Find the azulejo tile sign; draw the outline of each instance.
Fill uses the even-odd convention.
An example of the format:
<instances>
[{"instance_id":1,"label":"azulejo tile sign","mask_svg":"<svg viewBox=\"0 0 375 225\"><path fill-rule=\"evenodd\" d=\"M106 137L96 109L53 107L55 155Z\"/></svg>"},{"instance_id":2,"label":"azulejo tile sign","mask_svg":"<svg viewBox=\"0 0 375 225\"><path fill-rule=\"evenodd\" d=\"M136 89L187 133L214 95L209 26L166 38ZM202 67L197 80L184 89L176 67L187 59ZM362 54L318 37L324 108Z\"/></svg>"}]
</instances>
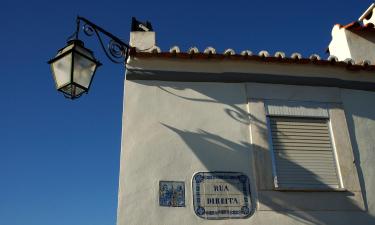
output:
<instances>
[{"instance_id":1,"label":"azulejo tile sign","mask_svg":"<svg viewBox=\"0 0 375 225\"><path fill-rule=\"evenodd\" d=\"M249 216L252 210L252 206L251 202L249 180L245 174L237 172L199 172L194 175L192 183L193 183L193 199L195 214L202 218L211 219L245 218Z\"/></svg>"},{"instance_id":2,"label":"azulejo tile sign","mask_svg":"<svg viewBox=\"0 0 375 225\"><path fill-rule=\"evenodd\" d=\"M173 207L184 207L185 205L185 186L184 182L174 181L160 181L159 184L159 204L160 206Z\"/></svg>"}]
</instances>

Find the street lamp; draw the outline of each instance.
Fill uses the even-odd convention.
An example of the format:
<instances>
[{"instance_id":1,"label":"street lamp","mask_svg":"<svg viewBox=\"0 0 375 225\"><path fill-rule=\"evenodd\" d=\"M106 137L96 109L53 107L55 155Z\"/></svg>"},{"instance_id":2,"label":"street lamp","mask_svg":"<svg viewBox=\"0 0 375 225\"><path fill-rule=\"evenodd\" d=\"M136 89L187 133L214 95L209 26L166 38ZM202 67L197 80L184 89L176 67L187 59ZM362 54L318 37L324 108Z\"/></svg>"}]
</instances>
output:
<instances>
[{"instance_id":1,"label":"street lamp","mask_svg":"<svg viewBox=\"0 0 375 225\"><path fill-rule=\"evenodd\" d=\"M64 96L70 99L74 99L78 98L83 94L88 92L97 69L101 64L94 56L93 52L89 49L85 47L83 42L79 38L79 33L81 29L80 23L81 21L85 24L82 26L84 33L88 36L96 35L100 43L100 44L106 55L112 62L125 64L130 50L130 46L126 44L118 38L112 34L97 25L82 17L78 16L76 20L76 31L69 39L66 46L58 51L57 55L47 63L50 64L54 80L56 85L56 89L64 94ZM105 35L109 40L107 47L104 46L102 35ZM133 22L141 23L137 21L133 17ZM148 22L145 26L152 27Z\"/></svg>"},{"instance_id":2,"label":"street lamp","mask_svg":"<svg viewBox=\"0 0 375 225\"><path fill-rule=\"evenodd\" d=\"M73 39L75 40L70 40L64 48L58 51L56 57L48 62L51 66L52 73L54 78L57 90L62 92L67 98L74 99L80 97L83 93L87 93L92 81L97 68L102 64L96 60L91 50L85 48L83 42L77 39Z\"/></svg>"}]
</instances>

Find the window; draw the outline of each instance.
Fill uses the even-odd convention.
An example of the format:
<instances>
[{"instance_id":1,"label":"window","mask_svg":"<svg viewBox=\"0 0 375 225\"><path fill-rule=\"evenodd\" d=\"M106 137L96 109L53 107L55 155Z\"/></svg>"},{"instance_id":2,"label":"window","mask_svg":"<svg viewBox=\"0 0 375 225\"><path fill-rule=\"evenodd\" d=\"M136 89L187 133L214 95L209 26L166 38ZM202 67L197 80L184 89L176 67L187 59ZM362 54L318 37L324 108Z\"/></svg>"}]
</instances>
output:
<instances>
[{"instance_id":1,"label":"window","mask_svg":"<svg viewBox=\"0 0 375 225\"><path fill-rule=\"evenodd\" d=\"M248 84L247 89L249 96L247 108L249 115L249 129L251 149L250 153L253 160L252 173L257 190L257 211L264 211L274 210L279 211L360 211L365 210L358 174L354 160L353 151L344 109L341 98L341 89L273 84ZM293 137L299 135L285 135L287 131L283 131L284 136L273 136L271 122L276 122L288 119L296 123L302 120L306 122L325 123L328 130L323 137L330 140L330 150L332 154L326 154L330 151L315 153L315 157L300 152L302 148L298 148L295 152L287 151L285 161L295 166L288 168L276 163L283 157L276 155L277 151L274 147L273 138L275 143L280 142L285 142L285 136L289 137L291 141L304 140ZM324 160L332 163L322 164L327 166L326 172L321 172L321 169L309 165L320 161L323 154L329 155L332 160ZM327 173L333 174L331 184L324 178ZM315 185L307 185L296 178L301 177ZM285 172L295 173L287 176ZM311 139L312 135L303 135ZM309 123L302 126L308 128ZM321 140L320 136L316 136L317 140ZM287 183L286 176L291 182Z\"/></svg>"},{"instance_id":2,"label":"window","mask_svg":"<svg viewBox=\"0 0 375 225\"><path fill-rule=\"evenodd\" d=\"M290 102L280 105L270 102L267 105L267 119L269 134L269 138L273 163L274 184L275 188L282 190L321 190L338 189L342 187L338 168L336 160L334 146L330 128L328 111L323 107L319 105L311 105L311 103L306 103Z\"/></svg>"}]
</instances>

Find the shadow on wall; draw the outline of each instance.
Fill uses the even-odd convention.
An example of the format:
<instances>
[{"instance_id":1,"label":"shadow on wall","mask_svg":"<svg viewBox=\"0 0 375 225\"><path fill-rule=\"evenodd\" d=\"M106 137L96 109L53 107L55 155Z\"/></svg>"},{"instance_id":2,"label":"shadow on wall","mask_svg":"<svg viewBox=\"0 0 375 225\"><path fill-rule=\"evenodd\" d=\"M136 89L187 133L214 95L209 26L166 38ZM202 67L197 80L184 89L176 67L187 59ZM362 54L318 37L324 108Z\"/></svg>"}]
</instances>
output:
<instances>
[{"instance_id":1,"label":"shadow on wall","mask_svg":"<svg viewBox=\"0 0 375 225\"><path fill-rule=\"evenodd\" d=\"M229 116L235 120L241 123L249 125L248 114L246 111L236 105L236 104L240 104L243 103L240 99L234 98L228 98L224 95L220 93L218 93L215 95L206 88L208 87L193 85L188 89L192 89L195 91L203 94L208 97L210 98L208 99L192 98L179 95L168 90L167 88L172 88L176 90L181 90L186 89L188 88L182 88L175 86L159 86L160 89L170 94L183 99L190 101L194 101L212 103L218 103L222 104L224 103L230 108L226 108L225 111L228 115ZM246 100L246 97L245 99L242 100Z\"/></svg>"},{"instance_id":2,"label":"shadow on wall","mask_svg":"<svg viewBox=\"0 0 375 225\"><path fill-rule=\"evenodd\" d=\"M197 157L204 164L208 171L231 171L238 172L233 165L249 165L250 157L243 157L251 151L251 150L258 149L257 151L265 151L245 143L246 142L237 143L214 134L203 130L199 130L195 132L178 129L165 124L161 124L171 131L177 134L189 147ZM286 201L286 198L279 198L275 195L271 196L263 195L262 198L258 198L254 189L254 185L251 185L251 195L253 207L257 201L258 202L279 213L286 215L303 224L309 223L314 224L345 224L357 222L357 224L375 224L375 218L374 218L366 213L360 213L356 214L357 218L352 217L341 214L324 215L322 212L307 211L303 208L294 207L294 210L282 210L287 205L289 205L294 202ZM308 174L318 183L320 179L315 174L310 171L291 161L287 162L295 168ZM362 210L356 206L350 199L343 195L343 198L340 202L355 211ZM291 195L296 194L303 194L303 196L309 195L309 192L292 192ZM301 197L300 202L304 201L303 197ZM250 182L254 182L251 178ZM335 194L332 192L326 192L329 193Z\"/></svg>"},{"instance_id":3,"label":"shadow on wall","mask_svg":"<svg viewBox=\"0 0 375 225\"><path fill-rule=\"evenodd\" d=\"M204 164L208 171L224 171L222 170L234 171L232 165L244 165L248 164L251 155L256 155L258 151L267 151L259 146L252 146L246 142L237 143L201 129L195 131L181 130L166 124L161 124L176 134L185 142L197 157ZM277 196L268 197L264 195L260 200L254 191L252 186L252 198L253 204L258 201L271 209L303 223L322 224L347 224L354 221L358 224L375 224L375 218L366 213L360 213L358 206L354 205L348 198L344 198L342 204L346 204L350 208L354 209L357 213L355 218L349 216L349 213L345 213L335 214L335 212L328 212L324 214L314 211L305 211L304 209L284 210L280 210L286 205L290 204L290 202L285 202L285 198L277 198ZM232 98L226 98L224 94L213 91L207 90L207 86L194 84L190 85L185 83L183 88L176 86L174 82L168 85L168 82L163 82L159 88L164 91L170 94L188 101L210 102L211 103L226 104L227 108L224 110L227 115L240 123L248 125L255 119L248 114L248 112L239 107L238 104L243 104L248 100L245 94L244 99ZM191 89L208 97L204 99L198 98L192 98L179 95L178 90ZM290 161L289 163L315 178L318 183L319 180L314 173ZM362 174L360 172L361 187L363 192L365 189ZM353 148L358 159L358 147ZM148 82L139 82L147 86ZM348 121L352 126L353 121ZM304 198L299 200L303 202ZM364 198L365 203L367 198Z\"/></svg>"}]
</instances>

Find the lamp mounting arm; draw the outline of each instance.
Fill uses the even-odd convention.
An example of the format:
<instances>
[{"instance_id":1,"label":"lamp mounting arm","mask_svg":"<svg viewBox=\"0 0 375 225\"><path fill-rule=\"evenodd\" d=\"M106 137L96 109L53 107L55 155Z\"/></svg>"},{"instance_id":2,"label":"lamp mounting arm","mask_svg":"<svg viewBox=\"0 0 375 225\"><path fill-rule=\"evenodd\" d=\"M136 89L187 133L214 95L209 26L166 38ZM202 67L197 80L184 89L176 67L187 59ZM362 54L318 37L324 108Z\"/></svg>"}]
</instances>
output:
<instances>
[{"instance_id":1,"label":"lamp mounting arm","mask_svg":"<svg viewBox=\"0 0 375 225\"><path fill-rule=\"evenodd\" d=\"M120 40L119 38L90 21L83 17L77 16L76 21L76 29L75 33L71 36L78 40L80 30L82 29L85 35L90 36L96 35L105 54L112 62L117 63L122 63L126 64L127 59L129 55L129 52L131 47L127 44ZM105 46L104 42L101 35L105 35L109 40L107 46ZM81 22L83 22L83 26L81 28Z\"/></svg>"}]
</instances>

